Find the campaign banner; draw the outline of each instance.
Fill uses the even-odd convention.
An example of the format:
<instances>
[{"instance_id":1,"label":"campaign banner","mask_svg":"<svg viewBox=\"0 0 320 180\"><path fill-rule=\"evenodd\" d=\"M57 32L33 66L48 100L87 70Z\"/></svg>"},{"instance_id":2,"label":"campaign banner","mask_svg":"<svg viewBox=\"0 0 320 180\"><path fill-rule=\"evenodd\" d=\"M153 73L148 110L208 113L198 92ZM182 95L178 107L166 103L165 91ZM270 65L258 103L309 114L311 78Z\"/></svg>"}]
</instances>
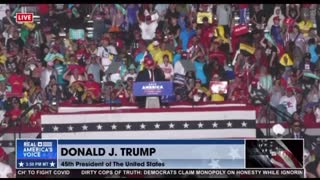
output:
<instances>
[{"instance_id":1,"label":"campaign banner","mask_svg":"<svg viewBox=\"0 0 320 180\"><path fill-rule=\"evenodd\" d=\"M170 81L157 81L153 82L149 81L151 82L135 82L133 85L133 95L136 96L168 96L173 95L173 83Z\"/></svg>"},{"instance_id":2,"label":"campaign banner","mask_svg":"<svg viewBox=\"0 0 320 180\"><path fill-rule=\"evenodd\" d=\"M47 140L43 139L35 140L19 140L17 142L17 169L34 168L53 169L51 168L60 169L180 169L223 169L231 168L240 169L245 168L245 140L229 140L225 139L217 140Z\"/></svg>"}]
</instances>

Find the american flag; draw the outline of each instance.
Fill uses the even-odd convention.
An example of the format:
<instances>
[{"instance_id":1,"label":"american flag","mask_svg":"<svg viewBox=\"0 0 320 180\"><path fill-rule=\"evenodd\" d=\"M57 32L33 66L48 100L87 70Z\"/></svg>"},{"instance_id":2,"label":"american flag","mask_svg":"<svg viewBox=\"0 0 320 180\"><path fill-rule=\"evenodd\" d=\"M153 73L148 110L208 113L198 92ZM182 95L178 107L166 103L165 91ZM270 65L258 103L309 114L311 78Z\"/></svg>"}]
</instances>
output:
<instances>
[{"instance_id":1,"label":"american flag","mask_svg":"<svg viewBox=\"0 0 320 180\"><path fill-rule=\"evenodd\" d=\"M257 146L260 150L264 156L266 156L273 166L277 168L302 168L302 164L299 162L297 158L284 143L283 140L258 140L257 142ZM290 140L293 141L295 140Z\"/></svg>"}]
</instances>

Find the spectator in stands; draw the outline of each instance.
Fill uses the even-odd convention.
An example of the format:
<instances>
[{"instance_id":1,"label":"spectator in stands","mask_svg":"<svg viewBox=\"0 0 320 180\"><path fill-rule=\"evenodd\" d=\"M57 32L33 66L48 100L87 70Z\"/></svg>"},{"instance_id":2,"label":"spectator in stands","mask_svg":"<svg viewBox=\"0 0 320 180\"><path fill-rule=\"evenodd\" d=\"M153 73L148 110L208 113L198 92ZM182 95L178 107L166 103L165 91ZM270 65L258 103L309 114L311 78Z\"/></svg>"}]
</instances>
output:
<instances>
[{"instance_id":1,"label":"spectator in stands","mask_svg":"<svg viewBox=\"0 0 320 180\"><path fill-rule=\"evenodd\" d=\"M169 61L169 57L168 55L164 55L163 58L163 63L158 66L162 69L162 72L163 70L165 76L165 80L171 81L173 78L174 72L172 64L171 65Z\"/></svg>"},{"instance_id":2,"label":"spectator in stands","mask_svg":"<svg viewBox=\"0 0 320 180\"><path fill-rule=\"evenodd\" d=\"M7 82L8 82L11 87L11 93L15 95L16 96L21 96L21 95L23 92L23 83L25 79L25 77L21 74L19 73L21 72L13 72L8 78Z\"/></svg>"},{"instance_id":3,"label":"spectator in stands","mask_svg":"<svg viewBox=\"0 0 320 180\"><path fill-rule=\"evenodd\" d=\"M134 64L132 64L129 66L129 70L128 68L129 72L125 75L124 80L126 81L129 79L127 78L132 78L133 81L135 81L137 76L136 70L136 66L135 68Z\"/></svg>"},{"instance_id":4,"label":"spectator in stands","mask_svg":"<svg viewBox=\"0 0 320 180\"><path fill-rule=\"evenodd\" d=\"M195 84L194 88L190 91L188 96L191 101L194 102L206 102L208 99L208 95L211 93L207 90L209 89L204 88L201 84L201 80L197 79L195 82Z\"/></svg>"},{"instance_id":5,"label":"spectator in stands","mask_svg":"<svg viewBox=\"0 0 320 180\"><path fill-rule=\"evenodd\" d=\"M278 6L277 5L274 9L274 11L273 15L269 18L266 29L269 30L271 30L271 28L274 23L274 18L277 17L279 17L276 19L279 19L279 24L281 28L283 23L283 22L285 18L285 17L282 13L282 11L280 7Z\"/></svg>"},{"instance_id":6,"label":"spectator in stands","mask_svg":"<svg viewBox=\"0 0 320 180\"><path fill-rule=\"evenodd\" d=\"M115 47L111 44L110 43L110 39L106 37L102 39L102 46L98 47L97 51L97 55L100 59L101 63L104 68L104 72L108 70L109 66L114 58L114 56L118 55L118 53Z\"/></svg>"},{"instance_id":7,"label":"spectator in stands","mask_svg":"<svg viewBox=\"0 0 320 180\"><path fill-rule=\"evenodd\" d=\"M84 82L84 94L82 96L82 101L87 100L88 102L88 98L94 102L99 102L100 100L101 92L101 88L99 83L98 83L94 80L94 76L93 74L89 74L88 76L88 80Z\"/></svg>"},{"instance_id":8,"label":"spectator in stands","mask_svg":"<svg viewBox=\"0 0 320 180\"><path fill-rule=\"evenodd\" d=\"M15 20L11 15L12 11L11 13L10 9L6 9L5 12L5 17L2 18L2 22L1 23L3 24L3 28L5 29L9 27L11 25L15 25Z\"/></svg>"},{"instance_id":9,"label":"spectator in stands","mask_svg":"<svg viewBox=\"0 0 320 180\"><path fill-rule=\"evenodd\" d=\"M23 123L23 119L18 119L20 116L22 112L22 110L20 108L20 103L18 98L12 98L12 109L10 109L10 110L6 112L4 122L10 126L10 127L15 126L21 123Z\"/></svg>"},{"instance_id":10,"label":"spectator in stands","mask_svg":"<svg viewBox=\"0 0 320 180\"><path fill-rule=\"evenodd\" d=\"M251 21L253 24L253 28L255 28L259 30L264 30L267 24L267 22L266 15L264 10L260 8L260 4L253 4L253 9L254 9L253 13L250 13L251 19L250 23Z\"/></svg>"},{"instance_id":11,"label":"spectator in stands","mask_svg":"<svg viewBox=\"0 0 320 180\"><path fill-rule=\"evenodd\" d=\"M150 42L155 36L156 29L158 26L158 20L160 19L153 20L151 15L147 15L145 19L145 23L144 21L142 21L138 18L140 30L141 30L142 38L143 40L148 41Z\"/></svg>"},{"instance_id":12,"label":"spectator in stands","mask_svg":"<svg viewBox=\"0 0 320 180\"><path fill-rule=\"evenodd\" d=\"M39 106L35 106L34 110L30 116L29 121L29 125L32 127L40 127L41 125L41 115L40 108Z\"/></svg>"},{"instance_id":13,"label":"spectator in stands","mask_svg":"<svg viewBox=\"0 0 320 180\"><path fill-rule=\"evenodd\" d=\"M310 163L309 162L306 166L306 172L307 170L306 174L307 178L319 178L320 176L320 158L318 156L320 155L317 155L316 159ZM319 149L318 147L317 151Z\"/></svg>"},{"instance_id":14,"label":"spectator in stands","mask_svg":"<svg viewBox=\"0 0 320 180\"><path fill-rule=\"evenodd\" d=\"M221 89L218 93L216 92L211 92L211 101L214 102L221 102L225 101L225 92L222 90ZM212 77L211 81L215 82L219 82L221 80L221 76L220 78L219 74L214 74ZM211 88L210 86L209 88ZM226 88L228 88L227 86Z\"/></svg>"},{"instance_id":15,"label":"spectator in stands","mask_svg":"<svg viewBox=\"0 0 320 180\"><path fill-rule=\"evenodd\" d=\"M260 44L265 50L265 52L267 59L269 63L270 72L273 78L274 78L278 75L279 69L279 64L277 60L277 48L268 40L265 39L267 38L263 38L260 42Z\"/></svg>"},{"instance_id":16,"label":"spectator in stands","mask_svg":"<svg viewBox=\"0 0 320 180\"><path fill-rule=\"evenodd\" d=\"M313 27L313 24L311 20L310 21L310 16L306 15L308 16L303 16L302 19L302 21L301 21L297 24L299 27L301 31L305 38L306 37L307 37L311 28Z\"/></svg>"},{"instance_id":17,"label":"spectator in stands","mask_svg":"<svg viewBox=\"0 0 320 180\"><path fill-rule=\"evenodd\" d=\"M100 62L98 58L95 54L92 54L90 58L90 62L89 63L86 67L86 70L88 74L92 74L94 78L95 82L100 83L101 81L100 74L103 70L104 72L104 68Z\"/></svg>"},{"instance_id":18,"label":"spectator in stands","mask_svg":"<svg viewBox=\"0 0 320 180\"><path fill-rule=\"evenodd\" d=\"M152 57L153 57L156 64L159 65L164 63L164 56L166 55L168 59L169 62L172 63L172 59L173 57L172 52L170 52L166 47L166 45L163 41L160 45L160 49L154 53Z\"/></svg>"},{"instance_id":19,"label":"spectator in stands","mask_svg":"<svg viewBox=\"0 0 320 180\"><path fill-rule=\"evenodd\" d=\"M41 86L42 90L43 89L49 84L50 78L52 76L56 77L56 73L57 74L55 70L54 68L53 70L53 62L48 62L46 68L43 69L40 76Z\"/></svg>"},{"instance_id":20,"label":"spectator in stands","mask_svg":"<svg viewBox=\"0 0 320 180\"><path fill-rule=\"evenodd\" d=\"M303 117L303 124L306 125L311 125L311 126L316 122L316 118L314 112L314 106L313 108L314 104L313 103L309 103L305 106L304 110L305 108L305 111Z\"/></svg>"},{"instance_id":21,"label":"spectator in stands","mask_svg":"<svg viewBox=\"0 0 320 180\"><path fill-rule=\"evenodd\" d=\"M282 34L280 24L280 18L279 16L275 16L273 19L273 23L271 27L271 35L275 41L277 45L285 46L284 45L284 41L282 37Z\"/></svg>"},{"instance_id":22,"label":"spectator in stands","mask_svg":"<svg viewBox=\"0 0 320 180\"><path fill-rule=\"evenodd\" d=\"M3 148L0 145L0 178L15 178L15 174L12 169L7 163L7 155Z\"/></svg>"},{"instance_id":23,"label":"spectator in stands","mask_svg":"<svg viewBox=\"0 0 320 180\"><path fill-rule=\"evenodd\" d=\"M298 19L300 16L300 4L286 4L286 15L288 18L292 18L293 19L298 20Z\"/></svg>"},{"instance_id":24,"label":"spectator in stands","mask_svg":"<svg viewBox=\"0 0 320 180\"><path fill-rule=\"evenodd\" d=\"M6 79L5 78L1 73L0 75L0 109L1 111L4 107L4 104L6 100L6 94L7 88L5 82Z\"/></svg>"},{"instance_id":25,"label":"spectator in stands","mask_svg":"<svg viewBox=\"0 0 320 180\"><path fill-rule=\"evenodd\" d=\"M193 63L195 67L196 77L196 78L201 80L201 84L205 85L207 83L207 79L204 73L204 70L203 70L205 63L205 59L204 59L205 57L203 53L204 52L199 51L198 52L191 60Z\"/></svg>"},{"instance_id":26,"label":"spectator in stands","mask_svg":"<svg viewBox=\"0 0 320 180\"><path fill-rule=\"evenodd\" d=\"M294 93L294 88L290 87L289 86L286 90L286 95L285 95L280 98L279 105L277 107L278 110L282 112L283 116L278 116L278 122L282 122L284 118L285 119L289 120L288 119L287 117L292 115L297 109L297 102L296 98L293 93Z\"/></svg>"},{"instance_id":27,"label":"spectator in stands","mask_svg":"<svg viewBox=\"0 0 320 180\"><path fill-rule=\"evenodd\" d=\"M313 141L312 137L311 137L303 131L303 123L301 121L295 120L290 123L291 127L291 129L288 134L283 137L286 138L302 139L300 138L304 139L304 144L305 148L310 149L311 149L311 144Z\"/></svg>"}]
</instances>

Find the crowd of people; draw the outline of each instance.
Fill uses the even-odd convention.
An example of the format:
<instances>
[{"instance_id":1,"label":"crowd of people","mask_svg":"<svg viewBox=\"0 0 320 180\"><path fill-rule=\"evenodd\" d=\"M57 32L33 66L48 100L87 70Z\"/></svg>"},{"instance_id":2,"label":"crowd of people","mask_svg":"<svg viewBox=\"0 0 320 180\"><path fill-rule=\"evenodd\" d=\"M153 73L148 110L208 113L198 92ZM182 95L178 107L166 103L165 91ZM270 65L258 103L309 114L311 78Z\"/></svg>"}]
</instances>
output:
<instances>
[{"instance_id":1,"label":"crowd of people","mask_svg":"<svg viewBox=\"0 0 320 180\"><path fill-rule=\"evenodd\" d=\"M0 108L6 112L1 120L4 127L14 124L24 110L35 104L39 104L24 122L33 127L40 125L40 113L55 113L60 103L79 104L137 104L137 99L133 94L133 83L139 80L139 73L146 68L158 69L159 80L170 81L174 84L174 96L161 99L167 102L230 102L252 104L259 106L258 121L263 123L267 119L276 122L299 120L308 125L320 123L319 47L320 43L320 5L316 4L42 4L34 5L37 10L35 14L40 16L40 23L17 23L14 16L20 6L16 4L1 4L0 9ZM93 34L88 33L89 21L93 24ZM274 107L279 113L267 110L268 106Z\"/></svg>"}]
</instances>

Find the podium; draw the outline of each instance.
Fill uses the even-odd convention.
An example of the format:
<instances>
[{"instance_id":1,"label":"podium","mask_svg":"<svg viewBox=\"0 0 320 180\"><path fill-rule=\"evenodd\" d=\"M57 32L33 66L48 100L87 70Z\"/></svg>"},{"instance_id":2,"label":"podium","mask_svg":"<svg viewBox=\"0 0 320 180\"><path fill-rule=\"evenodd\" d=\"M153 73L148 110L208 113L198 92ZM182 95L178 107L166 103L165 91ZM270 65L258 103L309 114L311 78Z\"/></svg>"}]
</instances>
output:
<instances>
[{"instance_id":1,"label":"podium","mask_svg":"<svg viewBox=\"0 0 320 180\"><path fill-rule=\"evenodd\" d=\"M146 103L145 108L160 108L160 102L159 97L158 97L152 96L154 97L146 97Z\"/></svg>"},{"instance_id":2,"label":"podium","mask_svg":"<svg viewBox=\"0 0 320 180\"><path fill-rule=\"evenodd\" d=\"M145 109L146 108L160 108L160 97L163 96L172 96L173 94L173 83L170 81L152 81L148 82L135 82L133 85L133 95L135 96L139 96L146 97Z\"/></svg>"}]
</instances>

